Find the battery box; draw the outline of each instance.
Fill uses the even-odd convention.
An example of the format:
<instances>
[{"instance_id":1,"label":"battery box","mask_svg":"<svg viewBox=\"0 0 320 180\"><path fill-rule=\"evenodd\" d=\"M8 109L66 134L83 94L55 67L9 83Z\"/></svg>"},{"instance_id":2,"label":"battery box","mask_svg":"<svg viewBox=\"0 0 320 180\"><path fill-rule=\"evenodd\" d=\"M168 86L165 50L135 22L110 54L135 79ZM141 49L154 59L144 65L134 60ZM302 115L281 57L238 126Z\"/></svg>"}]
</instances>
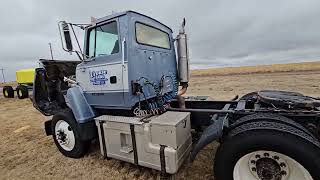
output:
<instances>
[{"instance_id":1,"label":"battery box","mask_svg":"<svg viewBox=\"0 0 320 180\"><path fill-rule=\"evenodd\" d=\"M169 111L161 115L155 116L148 118L128 117L104 115L94 119L98 128L100 146L101 154L105 157L117 159L158 170L164 171L171 174L176 173L183 162L188 156L191 149L192 141L191 135L190 116L190 112L173 112Z\"/></svg>"}]
</instances>

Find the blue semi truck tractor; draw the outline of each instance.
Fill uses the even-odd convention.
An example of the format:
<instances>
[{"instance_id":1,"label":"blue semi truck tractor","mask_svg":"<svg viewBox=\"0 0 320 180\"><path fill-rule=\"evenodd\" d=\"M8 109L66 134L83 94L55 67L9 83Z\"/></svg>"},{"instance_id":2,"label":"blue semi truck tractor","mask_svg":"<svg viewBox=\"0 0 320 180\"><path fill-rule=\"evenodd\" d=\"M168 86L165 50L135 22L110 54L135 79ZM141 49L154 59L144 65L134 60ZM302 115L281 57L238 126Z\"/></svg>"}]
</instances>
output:
<instances>
[{"instance_id":1,"label":"blue semi truck tractor","mask_svg":"<svg viewBox=\"0 0 320 180\"><path fill-rule=\"evenodd\" d=\"M161 175L175 174L183 163L187 161L192 162L200 150L213 141L218 141L220 145L215 155L213 171L215 178L219 180L237 180L266 179L283 180L320 179L320 135L320 103L319 99L292 92L265 90L249 93L245 96L228 101L215 101L200 97L187 98L183 96L187 90L190 76L187 38L184 20L176 38L168 26L148 16L132 11L126 11L97 19L93 18L90 24L77 24L60 21L59 26L63 49L68 52L77 54L80 59L76 61L40 60L41 68L36 68L33 96L34 107L50 119L44 122L46 134L51 135L59 151L67 157L79 158L85 155L93 139L98 139L102 156L107 159L112 158L161 171ZM81 47L75 32L77 26L84 30L84 47Z\"/></svg>"}]
</instances>

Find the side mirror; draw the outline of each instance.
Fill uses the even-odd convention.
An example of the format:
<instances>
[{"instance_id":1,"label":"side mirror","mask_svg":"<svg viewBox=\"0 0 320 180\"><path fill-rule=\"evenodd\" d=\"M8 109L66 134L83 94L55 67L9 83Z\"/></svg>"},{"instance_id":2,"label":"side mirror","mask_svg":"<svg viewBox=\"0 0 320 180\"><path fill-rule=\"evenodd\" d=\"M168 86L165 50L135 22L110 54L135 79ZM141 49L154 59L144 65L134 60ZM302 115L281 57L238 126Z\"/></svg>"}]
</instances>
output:
<instances>
[{"instance_id":1,"label":"side mirror","mask_svg":"<svg viewBox=\"0 0 320 180\"><path fill-rule=\"evenodd\" d=\"M69 24L67 22L63 21L62 21L60 22L59 23L59 30L62 43L62 46L65 51L72 52L73 50L72 41L69 28ZM62 29L62 33L61 31Z\"/></svg>"}]
</instances>

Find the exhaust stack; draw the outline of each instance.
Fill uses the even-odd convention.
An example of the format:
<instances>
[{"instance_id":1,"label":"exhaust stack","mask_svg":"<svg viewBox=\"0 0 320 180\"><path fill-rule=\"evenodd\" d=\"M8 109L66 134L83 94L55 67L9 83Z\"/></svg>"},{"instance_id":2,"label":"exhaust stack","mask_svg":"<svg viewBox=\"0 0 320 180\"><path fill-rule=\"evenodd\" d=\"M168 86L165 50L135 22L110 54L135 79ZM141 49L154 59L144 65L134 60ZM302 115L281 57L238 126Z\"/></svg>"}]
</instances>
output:
<instances>
[{"instance_id":1,"label":"exhaust stack","mask_svg":"<svg viewBox=\"0 0 320 180\"><path fill-rule=\"evenodd\" d=\"M185 32L185 26L186 22L184 17L181 28L179 31L179 33L176 39L177 41L177 46L178 66L178 71L180 86L182 86L182 89L179 90L178 95L179 96L180 96L186 93L188 85L190 75L189 68L189 56L187 39L187 35Z\"/></svg>"},{"instance_id":2,"label":"exhaust stack","mask_svg":"<svg viewBox=\"0 0 320 180\"><path fill-rule=\"evenodd\" d=\"M178 64L178 68L180 85L185 86L183 85L188 84L189 80L190 73L189 72L189 56L187 39L187 35L185 32L185 24L186 22L184 17L181 28L179 31L179 33L176 39L177 39L177 48Z\"/></svg>"}]
</instances>

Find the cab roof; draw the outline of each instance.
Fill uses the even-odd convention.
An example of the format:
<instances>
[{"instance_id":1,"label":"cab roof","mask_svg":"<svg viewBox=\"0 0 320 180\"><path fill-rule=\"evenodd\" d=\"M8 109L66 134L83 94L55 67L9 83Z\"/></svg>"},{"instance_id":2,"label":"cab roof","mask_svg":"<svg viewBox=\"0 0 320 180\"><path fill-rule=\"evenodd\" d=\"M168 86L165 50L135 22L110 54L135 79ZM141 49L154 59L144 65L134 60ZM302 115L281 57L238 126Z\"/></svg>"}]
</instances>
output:
<instances>
[{"instance_id":1,"label":"cab roof","mask_svg":"<svg viewBox=\"0 0 320 180\"><path fill-rule=\"evenodd\" d=\"M133 13L138 15L143 16L147 18L151 19L159 23L167 28L172 32L172 29L166 25L162 23L155 19L148 16L134 11L129 10L127 11L116 13L114 13L110 15L100 18L99 17L96 21L96 23L98 23L109 20L110 19L111 19L122 16L127 15L130 13Z\"/></svg>"}]
</instances>

